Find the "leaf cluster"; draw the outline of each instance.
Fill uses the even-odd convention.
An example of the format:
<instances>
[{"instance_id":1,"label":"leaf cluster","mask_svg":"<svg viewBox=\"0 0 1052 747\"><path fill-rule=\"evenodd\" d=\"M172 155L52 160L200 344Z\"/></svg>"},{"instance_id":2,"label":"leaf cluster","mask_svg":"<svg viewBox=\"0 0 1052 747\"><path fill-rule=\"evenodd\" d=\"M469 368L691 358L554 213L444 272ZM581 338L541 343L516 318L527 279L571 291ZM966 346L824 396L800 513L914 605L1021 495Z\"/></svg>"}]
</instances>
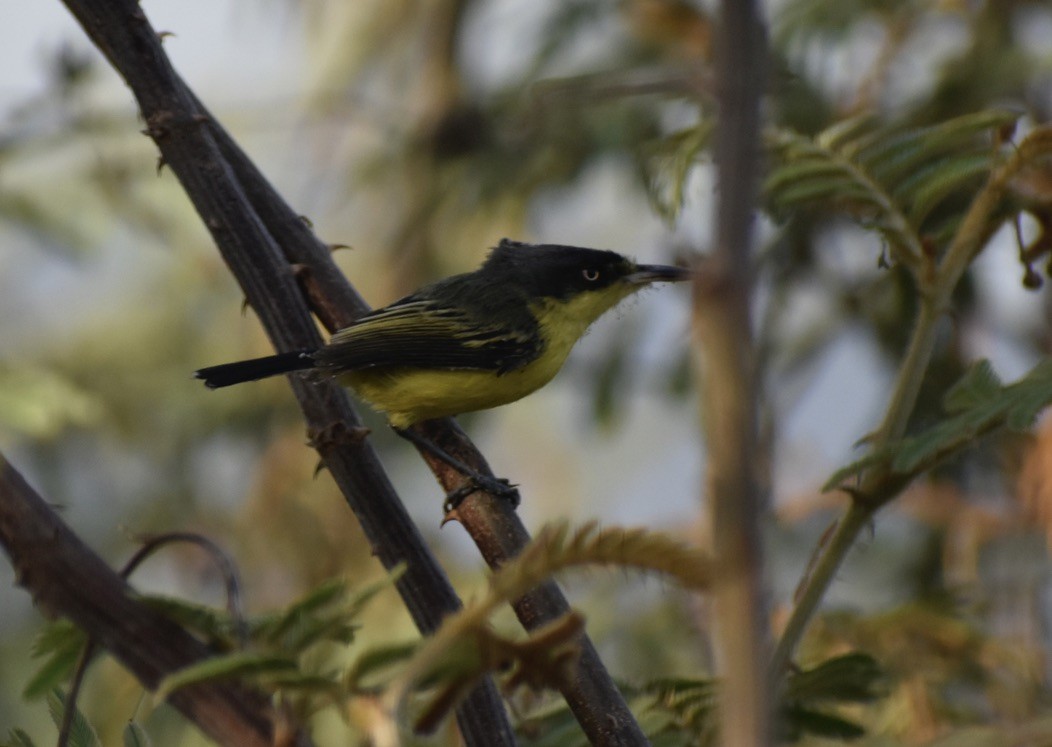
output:
<instances>
[{"instance_id":1,"label":"leaf cluster","mask_svg":"<svg viewBox=\"0 0 1052 747\"><path fill-rule=\"evenodd\" d=\"M350 664L339 664L344 650L356 641L356 620L367 603L393 584L398 574L355 590L343 578L328 580L282 610L241 620L222 610L169 597L148 596L143 599L209 643L219 654L167 677L158 688L158 698L194 683L234 680L271 692L302 719L334 704L350 719L355 699L371 700L382 694L386 702L400 704L412 695L413 731L433 733L483 675L499 673L507 691L556 689L569 678L579 650L578 640L585 619L574 611L518 640L496 633L488 620L498 609L558 574L574 568L608 566L662 574L690 589L704 589L710 580L709 560L697 550L667 536L638 529L601 528L592 523L576 529L561 523L544 529L521 555L492 575L486 594L449 619L432 638L420 643L385 643L357 652ZM39 638L33 653L46 660L27 688L27 695L37 697L57 689L69 676L86 642L75 627L59 622L48 628Z\"/></svg>"},{"instance_id":2,"label":"leaf cluster","mask_svg":"<svg viewBox=\"0 0 1052 747\"><path fill-rule=\"evenodd\" d=\"M145 596L143 600L209 643L219 654L169 676L159 686L156 697L161 698L182 687L197 683L235 680L274 694L299 717L305 719L323 708L369 690L362 683L408 655L416 645L386 645L364 651L349 668L341 663L341 654L355 641L358 617L371 600L394 584L400 574L396 572L374 583L355 589L343 577L325 581L281 610L243 619L233 618L229 612L171 597ZM44 630L34 644L33 655L45 660L24 690L26 698L52 697L69 678L87 643L84 634L68 622L58 621ZM74 725L84 717L74 714Z\"/></svg>"},{"instance_id":3,"label":"leaf cluster","mask_svg":"<svg viewBox=\"0 0 1052 747\"><path fill-rule=\"evenodd\" d=\"M861 653L852 653L831 658L809 668L793 672L788 678L780 712L781 728L784 739L791 743L807 737L818 737L834 740L852 740L865 736L865 728L844 712L848 707L870 704L887 693L886 674L872 657ZM639 686L622 685L653 744L662 747L713 747L720 743L717 712L720 687L719 680L700 678L665 678L651 681ZM518 728L532 747L584 747L587 743L575 728L573 715L562 705L526 719Z\"/></svg>"},{"instance_id":4,"label":"leaf cluster","mask_svg":"<svg viewBox=\"0 0 1052 747\"><path fill-rule=\"evenodd\" d=\"M103 747L102 742L95 730L80 710L73 704L68 703L66 698L60 690L56 689L46 693L48 712L56 728L61 728L68 708L73 707L72 717L69 721L69 727L64 747ZM129 723L124 730L124 747L149 747L150 740L137 724ZM0 743L0 747L36 747L36 743L25 730L15 728Z\"/></svg>"},{"instance_id":5,"label":"leaf cluster","mask_svg":"<svg viewBox=\"0 0 1052 747\"><path fill-rule=\"evenodd\" d=\"M522 643L509 640L493 632L489 620L497 610L557 575L574 568L599 565L663 574L693 590L705 588L711 580L711 563L701 551L663 534L640 529L601 528L593 522L574 529L564 522L543 528L525 549L491 576L486 594L449 618L409 661L386 697L394 712L420 683L433 681L438 673L447 673L446 682L436 689L417 724L417 729L431 728L455 703L459 694L480 677L493 671L510 673L504 681L509 689L521 687L557 689L563 682L576 655L574 640L583 627L583 618L575 611L533 632Z\"/></svg>"},{"instance_id":6,"label":"leaf cluster","mask_svg":"<svg viewBox=\"0 0 1052 747\"><path fill-rule=\"evenodd\" d=\"M873 113L841 120L812 136L776 126L767 130L764 140L768 165L763 185L764 202L769 215L783 223L804 212L810 217L842 215L881 235L893 257L917 273L946 246L958 227L974 195L1006 157L1005 133L1012 132L1021 114L1013 111L994 109L961 116L927 128L883 122ZM684 205L686 182L708 148L714 123L706 119L694 127L674 133L653 144L643 164L652 201L663 215L674 219ZM1007 210L994 216L985 228L987 237L1007 216Z\"/></svg>"},{"instance_id":7,"label":"leaf cluster","mask_svg":"<svg viewBox=\"0 0 1052 747\"><path fill-rule=\"evenodd\" d=\"M930 127L916 128L883 125L873 116L854 117L837 123L810 138L788 131L772 131L767 138L772 164L763 188L769 211L783 221L799 210L839 211L883 237L894 259L917 269L932 251L945 246L960 222L972 196L1001 160L1001 132L1013 129L1020 113L1001 110L991 110L958 117Z\"/></svg>"},{"instance_id":8,"label":"leaf cluster","mask_svg":"<svg viewBox=\"0 0 1052 747\"><path fill-rule=\"evenodd\" d=\"M1037 716L1027 729L1033 732L1032 743L1046 743L1052 733L1046 724L1040 726L1046 692L1040 671L1034 667L1036 648L1022 641L993 636L983 629L978 609L950 603L944 593L924 597L887 612L865 615L845 610L825 613L818 619L808 649L848 648L864 650L880 661L883 672L883 697L864 712L865 723L872 728L881 723L890 735L909 742L924 734L932 718L961 727L995 721L1017 721L1020 725Z\"/></svg>"},{"instance_id":9,"label":"leaf cluster","mask_svg":"<svg viewBox=\"0 0 1052 747\"><path fill-rule=\"evenodd\" d=\"M1042 361L1018 382L1004 386L987 360L980 360L946 394L943 401L946 416L936 425L902 439L885 444L858 460L835 472L829 479L823 489L842 488L851 492L850 479L856 477L864 470L877 470L902 484L929 470L942 461L973 447L977 438L1001 428L1016 432L1025 432L1031 428L1042 411L1052 404L1052 360Z\"/></svg>"}]
</instances>

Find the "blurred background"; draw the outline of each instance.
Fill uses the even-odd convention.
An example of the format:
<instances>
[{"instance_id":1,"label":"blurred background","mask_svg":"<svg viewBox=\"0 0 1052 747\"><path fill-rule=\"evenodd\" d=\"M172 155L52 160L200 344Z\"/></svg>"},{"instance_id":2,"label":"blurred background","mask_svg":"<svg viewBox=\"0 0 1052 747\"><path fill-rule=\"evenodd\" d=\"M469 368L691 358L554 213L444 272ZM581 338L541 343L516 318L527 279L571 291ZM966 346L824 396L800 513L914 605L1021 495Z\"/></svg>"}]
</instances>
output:
<instances>
[{"instance_id":1,"label":"blurred background","mask_svg":"<svg viewBox=\"0 0 1052 747\"><path fill-rule=\"evenodd\" d=\"M380 306L437 277L474 268L500 238L594 246L664 263L706 248L712 220L713 180L706 156L688 164L681 196L669 197L665 145L707 116L712 25L708 5L664 0L420 0L416 1L146 0L143 7L184 79L325 241L367 301ZM269 353L267 341L174 178L162 169L128 91L58 2L0 2L0 293L0 449L88 543L116 566L129 557L140 535L182 529L205 533L229 551L240 565L250 611L272 609L337 573L363 583L381 574L349 511L316 460L283 379L209 393L189 376L197 367ZM1052 530L1052 428L1032 438L994 438L918 485L880 519L840 576L805 654L864 647L888 669L891 695L864 717L873 728L914 743L935 740L952 728L1035 719L1048 703L1050 616L1047 539ZM776 618L784 613L811 551L843 499L818 490L830 473L860 453L856 445L878 422L915 308L905 274L882 266L880 237L827 214L782 225L761 217L757 326L765 370L763 463L776 515L769 548ZM527 527L562 518L640 525L704 542L704 451L689 371L689 299L686 289L665 287L645 294L597 323L552 385L522 402L462 420L498 473L520 484ZM1023 128L1048 121L1052 103L1052 8L1047 2L893 2L785 0L768 4L774 58L766 116L775 125L810 134L849 114L869 110L917 126L996 105L1020 110ZM1050 350L1049 290L1024 288L1015 233L1009 225L995 237L964 283L923 399L933 418L942 392L977 358L988 357L1003 380L1019 378ZM595 574L568 582L614 675L627 681L708 672L705 604L661 583ZM0 562L0 735L19 725L45 744L54 737L44 704L20 697L34 666L29 645L45 621ZM484 581L483 564L457 525L438 528L442 495L414 452L364 412L395 485L466 597ZM81 705L109 745L130 717L146 721L157 744L196 744L199 738L106 659L94 664ZM134 579L138 587L221 605L221 582L196 550L173 549L149 561ZM393 592L369 609L364 635L412 639L413 628Z\"/></svg>"}]
</instances>

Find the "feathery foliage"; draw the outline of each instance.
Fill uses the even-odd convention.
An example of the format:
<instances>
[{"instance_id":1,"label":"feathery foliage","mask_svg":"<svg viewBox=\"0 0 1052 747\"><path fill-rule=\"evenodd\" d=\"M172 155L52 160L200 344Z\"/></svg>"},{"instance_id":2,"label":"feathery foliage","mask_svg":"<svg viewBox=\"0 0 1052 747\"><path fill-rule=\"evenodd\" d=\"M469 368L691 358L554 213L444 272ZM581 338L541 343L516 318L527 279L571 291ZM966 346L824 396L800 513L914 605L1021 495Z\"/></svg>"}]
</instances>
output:
<instances>
[{"instance_id":1,"label":"feathery foliage","mask_svg":"<svg viewBox=\"0 0 1052 747\"><path fill-rule=\"evenodd\" d=\"M344 647L353 641L356 628L354 621L377 594L392 587L401 573L397 570L379 581L357 589L351 588L345 579L336 578L321 584L279 612L262 615L246 621L232 620L228 614L169 598L150 600L179 622L205 636L227 653L213 657L169 675L159 686L159 692L165 695L181 687L200 682L234 679L251 682L265 689L304 696L303 707L309 712L326 704L343 690L339 672L332 668L318 669L311 652L322 646ZM247 640L242 644L237 635L243 622L247 632Z\"/></svg>"},{"instance_id":2,"label":"feathery foliage","mask_svg":"<svg viewBox=\"0 0 1052 747\"><path fill-rule=\"evenodd\" d=\"M932 127L920 128L888 127L871 116L855 117L835 124L812 138L785 131L773 131L766 137L774 165L763 186L767 203L774 216L785 217L800 209L840 211L884 236L893 257L914 269L921 264L928 246L942 247L954 231L972 195L999 162L1003 129L1013 127L1020 114L997 109L956 118ZM964 198L950 205L954 196Z\"/></svg>"},{"instance_id":3,"label":"feathery foliage","mask_svg":"<svg viewBox=\"0 0 1052 747\"><path fill-rule=\"evenodd\" d=\"M930 469L941 461L974 445L975 439L1000 428L1021 432L1031 427L1042 410L1052 404L1052 360L1043 361L1017 382L1006 386L1001 383L987 360L977 362L946 394L943 401L947 418L928 429L898 441L890 443L839 470L831 476L823 488L827 490L839 487L865 469L881 468L906 480Z\"/></svg>"},{"instance_id":4,"label":"feathery foliage","mask_svg":"<svg viewBox=\"0 0 1052 747\"><path fill-rule=\"evenodd\" d=\"M510 686L557 687L574 655L573 640L583 626L583 618L573 612L528 636L524 642L518 643L501 638L489 628L488 620L495 610L550 579L554 575L578 566L607 565L665 574L692 590L704 589L711 580L711 564L703 552L665 535L641 529L601 528L593 522L574 530L565 522L544 527L521 554L491 575L488 593L448 619L418 651L389 690L386 699L393 712L397 712L410 692L420 683L434 678L443 671L446 684L440 687L425 710L426 725L433 726L456 702L458 696L480 677L491 671L511 671Z\"/></svg>"},{"instance_id":5,"label":"feathery foliage","mask_svg":"<svg viewBox=\"0 0 1052 747\"><path fill-rule=\"evenodd\" d=\"M640 169L650 203L659 215L667 221L674 220L684 205L688 178L710 144L715 125L714 119L706 119L695 126L672 133L646 145L640 156Z\"/></svg>"},{"instance_id":6,"label":"feathery foliage","mask_svg":"<svg viewBox=\"0 0 1052 747\"><path fill-rule=\"evenodd\" d=\"M698 590L705 588L711 582L711 563L707 556L698 549L666 535L644 529L601 528L597 522L589 522L575 530L564 522L545 526L517 558L492 575L490 582L491 594L478 604L486 606L512 600L556 574L576 566L593 565L608 565L668 575L686 588Z\"/></svg>"},{"instance_id":7,"label":"feathery foliage","mask_svg":"<svg viewBox=\"0 0 1052 747\"><path fill-rule=\"evenodd\" d=\"M74 708L67 744L68 747L103 747L95 731L79 709ZM47 702L50 715L56 726L60 726L65 716L65 711L68 706L62 693L57 689L47 695Z\"/></svg>"},{"instance_id":8,"label":"feathery foliage","mask_svg":"<svg viewBox=\"0 0 1052 747\"><path fill-rule=\"evenodd\" d=\"M807 736L838 740L856 739L865 735L865 730L848 715L841 712L845 706L857 706L872 702L886 693L885 674L872 658L864 654L854 653L835 657L789 675L780 714L784 739L797 741ZM639 686L623 686L652 743L664 747L714 747L720 743L717 713L720 684L716 678L659 678ZM531 717L520 725L520 732L532 747L558 747L586 744L566 707L562 706Z\"/></svg>"},{"instance_id":9,"label":"feathery foliage","mask_svg":"<svg viewBox=\"0 0 1052 747\"><path fill-rule=\"evenodd\" d=\"M44 659L25 687L23 692L24 698L35 699L47 696L68 680L74 670L87 639L83 631L66 620L58 620L42 630L33 643L32 654L35 659Z\"/></svg>"},{"instance_id":10,"label":"feathery foliage","mask_svg":"<svg viewBox=\"0 0 1052 747\"><path fill-rule=\"evenodd\" d=\"M926 259L947 245L969 205L972 196L1004 158L1007 137L1021 115L1017 112L993 109L954 118L928 128L885 124L872 113L838 121L812 137L783 128L769 128L764 136L770 168L762 186L767 210L776 219L787 220L800 211L848 216L861 226L879 232L894 258L918 272ZM714 122L705 119L697 126L668 135L651 146L643 168L651 201L665 218L674 218L682 206L688 177L709 144ZM1003 220L1007 211L995 216Z\"/></svg>"},{"instance_id":11,"label":"feathery foliage","mask_svg":"<svg viewBox=\"0 0 1052 747\"><path fill-rule=\"evenodd\" d=\"M2 747L36 747L34 742L27 732L22 729L15 728L11 730L2 743Z\"/></svg>"}]
</instances>

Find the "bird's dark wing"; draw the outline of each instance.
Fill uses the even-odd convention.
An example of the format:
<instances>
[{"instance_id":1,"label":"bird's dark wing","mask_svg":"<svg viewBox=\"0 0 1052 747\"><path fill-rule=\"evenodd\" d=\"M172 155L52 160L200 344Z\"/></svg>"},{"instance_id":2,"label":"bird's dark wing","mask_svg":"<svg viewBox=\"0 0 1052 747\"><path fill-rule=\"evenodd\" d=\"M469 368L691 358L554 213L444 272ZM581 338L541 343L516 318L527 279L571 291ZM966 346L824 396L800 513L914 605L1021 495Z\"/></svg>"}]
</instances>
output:
<instances>
[{"instance_id":1,"label":"bird's dark wing","mask_svg":"<svg viewBox=\"0 0 1052 747\"><path fill-rule=\"evenodd\" d=\"M412 296L371 313L335 333L328 344L312 356L319 367L343 371L382 367L413 367L437 369L467 369L490 370L505 373L526 365L540 355L542 344L534 322L523 329L510 329L488 321L480 321L477 316L461 308L441 304L433 300Z\"/></svg>"}]
</instances>

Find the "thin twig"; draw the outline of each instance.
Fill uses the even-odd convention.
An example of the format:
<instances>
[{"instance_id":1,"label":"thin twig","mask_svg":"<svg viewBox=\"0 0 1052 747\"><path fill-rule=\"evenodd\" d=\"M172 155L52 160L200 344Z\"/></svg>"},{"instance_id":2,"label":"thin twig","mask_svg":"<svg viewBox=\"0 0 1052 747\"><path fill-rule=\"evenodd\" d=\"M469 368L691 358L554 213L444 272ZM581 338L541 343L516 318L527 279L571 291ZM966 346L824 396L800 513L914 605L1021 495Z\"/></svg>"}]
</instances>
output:
<instances>
[{"instance_id":1,"label":"thin twig","mask_svg":"<svg viewBox=\"0 0 1052 747\"><path fill-rule=\"evenodd\" d=\"M242 602L241 584L237 566L232 557L210 538L194 532L168 532L141 538L143 543L122 568L120 575L127 580L140 564L164 546L178 542L194 544L203 549L213 561L224 581L227 611L233 621L239 644L243 647L247 645L249 632Z\"/></svg>"},{"instance_id":2,"label":"thin twig","mask_svg":"<svg viewBox=\"0 0 1052 747\"><path fill-rule=\"evenodd\" d=\"M997 224L997 213L1013 179L1030 164L1052 152L1052 126L1034 129L991 175L970 206L941 260L931 268L930 277L917 277L921 304L904 361L900 367L885 416L871 441L871 448L875 451L902 437L914 410L921 383L927 371L934 351L937 326L950 307L951 296L968 267L985 246ZM838 524L834 538L821 549L812 571L802 584L799 598L772 658L771 671L778 674L784 671L827 589L859 533L878 510L897 497L906 486L905 482L890 475L885 468L868 471L851 494L852 502Z\"/></svg>"},{"instance_id":3,"label":"thin twig","mask_svg":"<svg viewBox=\"0 0 1052 747\"><path fill-rule=\"evenodd\" d=\"M100 646L108 651L146 687L152 690L168 675L211 656L212 651L160 612L141 602L124 580L90 549L67 526L6 460L0 455L0 542L11 559L19 584L28 590L43 611L70 619ZM274 747L279 722L266 696L230 683L202 683L172 693L167 700L207 735L221 744L251 747ZM310 745L310 739L300 731L284 732L290 745Z\"/></svg>"},{"instance_id":4,"label":"thin twig","mask_svg":"<svg viewBox=\"0 0 1052 747\"><path fill-rule=\"evenodd\" d=\"M248 630L241 602L240 583L235 563L219 546L203 535L187 532L173 532L144 538L142 545L125 564L118 575L126 581L138 566L158 549L173 542L189 542L203 547L215 561L218 569L223 577L226 590L228 612L235 624L239 640L242 646L247 644ZM71 729L81 686L88 666L97 647L89 634L80 655L71 678L69 691L64 702L63 718L59 729L58 746L63 747L67 744Z\"/></svg>"}]
</instances>

